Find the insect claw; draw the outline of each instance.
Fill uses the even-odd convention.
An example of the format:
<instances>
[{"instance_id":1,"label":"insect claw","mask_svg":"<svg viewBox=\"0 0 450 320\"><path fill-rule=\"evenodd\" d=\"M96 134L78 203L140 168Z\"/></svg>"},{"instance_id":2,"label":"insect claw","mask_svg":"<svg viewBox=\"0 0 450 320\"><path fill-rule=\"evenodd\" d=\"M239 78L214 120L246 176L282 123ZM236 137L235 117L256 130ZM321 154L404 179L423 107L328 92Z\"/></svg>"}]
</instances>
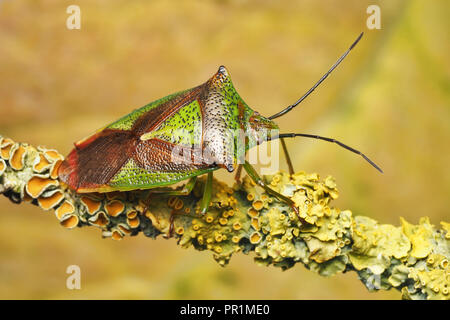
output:
<instances>
[{"instance_id":1,"label":"insect claw","mask_svg":"<svg viewBox=\"0 0 450 320\"><path fill-rule=\"evenodd\" d=\"M173 237L174 225L175 211L173 210L172 209L169 220L170 224L169 229L167 234L163 235L164 238L169 239Z\"/></svg>"},{"instance_id":2,"label":"insect claw","mask_svg":"<svg viewBox=\"0 0 450 320\"><path fill-rule=\"evenodd\" d=\"M302 225L307 224L309 224L304 218L300 217L299 210L297 206L293 205L291 207L294 211Z\"/></svg>"}]
</instances>

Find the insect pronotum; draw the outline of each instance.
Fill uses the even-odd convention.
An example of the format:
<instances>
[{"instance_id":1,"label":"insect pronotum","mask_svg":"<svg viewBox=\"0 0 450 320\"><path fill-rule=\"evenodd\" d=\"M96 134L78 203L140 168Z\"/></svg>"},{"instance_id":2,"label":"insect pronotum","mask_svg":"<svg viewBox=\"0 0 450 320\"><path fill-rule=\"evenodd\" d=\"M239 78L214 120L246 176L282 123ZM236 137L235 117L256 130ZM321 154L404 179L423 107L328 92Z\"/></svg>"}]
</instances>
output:
<instances>
[{"instance_id":1,"label":"insect pronotum","mask_svg":"<svg viewBox=\"0 0 450 320\"><path fill-rule=\"evenodd\" d=\"M188 183L180 190L164 191L174 195L185 195L191 192L199 175L208 174L200 212L206 213L211 199L212 177L213 171L224 167L230 172L237 171L236 176L238 182L242 167L252 179L267 192L290 206L298 214L298 209L292 200L273 190L263 181L250 163L244 160L246 152L251 148L265 141L280 138L290 171L294 173L283 138L301 137L314 138L336 143L342 147L360 155L378 170L383 172L377 165L362 153L334 139L303 133L278 133L278 125L272 120L288 113L310 95L344 59L363 36L362 32L349 48L317 83L292 105L269 117L265 117L253 110L244 102L235 89L226 68L222 66L208 81L194 88L179 92L150 103L110 124L88 137L78 142L59 168L59 178L78 193L95 192L126 191L151 188L151 192L161 192L163 187L188 179ZM244 133L244 140L233 132Z\"/></svg>"}]
</instances>

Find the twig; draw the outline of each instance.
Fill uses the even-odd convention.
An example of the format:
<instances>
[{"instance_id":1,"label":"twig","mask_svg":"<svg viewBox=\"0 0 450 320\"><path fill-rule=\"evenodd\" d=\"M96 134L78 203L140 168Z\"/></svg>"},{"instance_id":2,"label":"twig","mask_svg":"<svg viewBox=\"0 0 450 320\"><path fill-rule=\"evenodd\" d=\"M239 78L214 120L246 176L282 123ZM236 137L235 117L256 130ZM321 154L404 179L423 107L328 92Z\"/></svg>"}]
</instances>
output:
<instances>
[{"instance_id":1,"label":"twig","mask_svg":"<svg viewBox=\"0 0 450 320\"><path fill-rule=\"evenodd\" d=\"M342 211L330 206L330 202L338 197L335 180L331 177L321 180L318 175L299 172L293 175L281 172L264 178L271 187L294 200L300 209L300 217L309 223L302 225L295 213L286 205L264 192L247 177L238 185L232 188L221 182L215 180L213 186L213 199L208 213L203 216L198 212L204 180L200 179L190 196L171 196L163 194L153 194L148 204L143 202L148 196L148 191L78 194L69 189L58 179L57 170L63 158L56 150L39 147L35 148L24 143L18 143L0 136L0 191L14 203L29 202L46 210L53 210L61 225L67 228L95 226L101 229L103 236L118 240L125 236L142 233L146 236L154 238L161 234L168 236L172 217L173 221L173 236L181 247L212 251L215 260L224 267L234 253L241 251L245 253L254 252L256 263L288 269L299 262L323 276L330 276L340 272L355 271L369 290L389 289L394 288L401 290L403 299L449 299L450 281L449 259L450 253L450 223L441 222L442 229L435 228L427 218L421 218L418 225L412 225L401 218L401 226L382 225L370 218L362 216L353 216L349 210Z\"/></svg>"}]
</instances>

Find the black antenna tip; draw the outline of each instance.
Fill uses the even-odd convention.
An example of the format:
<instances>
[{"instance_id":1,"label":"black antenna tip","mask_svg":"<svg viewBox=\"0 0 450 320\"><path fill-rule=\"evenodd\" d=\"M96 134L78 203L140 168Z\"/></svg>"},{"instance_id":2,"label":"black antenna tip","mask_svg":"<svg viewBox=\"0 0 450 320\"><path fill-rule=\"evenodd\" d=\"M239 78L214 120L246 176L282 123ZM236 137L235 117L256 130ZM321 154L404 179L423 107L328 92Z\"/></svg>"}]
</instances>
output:
<instances>
[{"instance_id":1,"label":"black antenna tip","mask_svg":"<svg viewBox=\"0 0 450 320\"><path fill-rule=\"evenodd\" d=\"M384 174L383 170L379 167L378 166L374 167L382 174Z\"/></svg>"},{"instance_id":2,"label":"black antenna tip","mask_svg":"<svg viewBox=\"0 0 450 320\"><path fill-rule=\"evenodd\" d=\"M328 76L344 59L360 40L365 32L361 32L357 39L356 39L350 47L346 51L326 73L320 78L318 82L315 83L313 87L312 87L299 99L293 104L288 106L288 107L277 113L267 118L271 120L272 120L281 116L282 116L290 111L298 105L310 95Z\"/></svg>"},{"instance_id":3,"label":"black antenna tip","mask_svg":"<svg viewBox=\"0 0 450 320\"><path fill-rule=\"evenodd\" d=\"M361 33L351 46L350 46L349 50L352 50L361 39L364 33L365 32L361 32Z\"/></svg>"}]
</instances>

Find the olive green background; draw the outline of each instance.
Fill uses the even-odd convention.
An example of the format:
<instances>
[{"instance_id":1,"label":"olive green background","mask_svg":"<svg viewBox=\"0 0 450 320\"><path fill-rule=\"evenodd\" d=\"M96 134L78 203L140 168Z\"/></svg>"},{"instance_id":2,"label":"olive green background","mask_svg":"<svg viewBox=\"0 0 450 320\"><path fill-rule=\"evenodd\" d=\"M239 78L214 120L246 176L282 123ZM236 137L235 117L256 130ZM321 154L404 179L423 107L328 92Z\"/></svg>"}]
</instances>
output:
<instances>
[{"instance_id":1,"label":"olive green background","mask_svg":"<svg viewBox=\"0 0 450 320\"><path fill-rule=\"evenodd\" d=\"M314 133L339 139L364 152L385 170L383 176L357 156L329 143L299 138L288 142L296 169L336 177L340 193L335 206L374 218L383 223L399 224L399 215L416 224L420 216L429 216L434 224L449 219L450 170L449 79L450 75L448 1L188 1L129 1L83 0L13 1L0 1L0 134L21 141L54 147L66 155L74 142L136 108L175 91L192 87L205 81L223 64L230 72L235 86L248 105L265 115L270 115L293 102L315 82L363 30L365 36L348 58L313 95L294 111L277 121L284 132ZM0 298L40 298L237 299L399 299L397 291L369 293L353 272L325 279L299 265L285 272L255 265L251 256L236 254L225 269L217 265L209 252L180 249L174 240L151 240L141 235L118 242L102 239L100 230L93 227L68 231L61 227L52 213L26 204L18 206L0 197ZM82 274L82 290L71 290L65 288L67 265L80 265ZM381 6L382 30L366 30L367 8L371 3ZM81 6L82 30L68 30L66 7L71 4ZM233 179L224 171L216 175L229 182Z\"/></svg>"}]
</instances>

